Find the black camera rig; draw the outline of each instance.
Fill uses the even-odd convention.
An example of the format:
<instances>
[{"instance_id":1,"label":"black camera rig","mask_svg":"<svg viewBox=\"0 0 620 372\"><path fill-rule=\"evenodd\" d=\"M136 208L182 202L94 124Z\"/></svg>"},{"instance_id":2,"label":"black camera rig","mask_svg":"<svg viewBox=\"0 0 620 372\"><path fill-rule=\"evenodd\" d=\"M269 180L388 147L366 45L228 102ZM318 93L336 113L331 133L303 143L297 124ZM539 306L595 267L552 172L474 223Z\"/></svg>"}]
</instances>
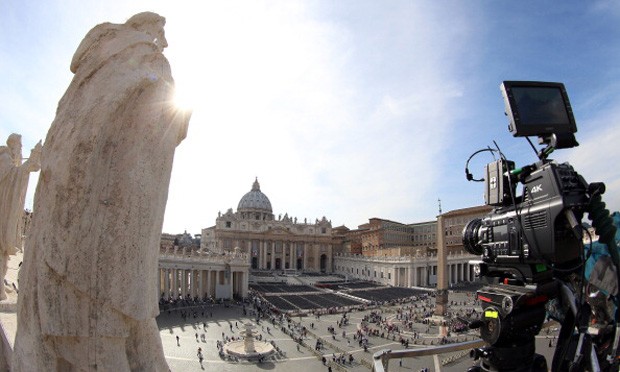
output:
<instances>
[{"instance_id":1,"label":"black camera rig","mask_svg":"<svg viewBox=\"0 0 620 372\"><path fill-rule=\"evenodd\" d=\"M574 135L577 129L566 91L562 83L504 81L501 87L510 121L509 130L516 137L538 136L542 150L538 151L528 138L539 159L536 163L518 168L497 149L488 148L476 152L467 160L466 175L468 180L485 181L485 204L495 207L490 213L467 223L463 231L463 245L468 252L481 256L478 274L493 283L476 292L484 310L482 318L469 324L471 328L480 328L482 337L490 346L472 351L472 357L481 362L471 370L498 371L547 371L545 358L535 353L535 339L548 313L549 303L559 304L563 323L552 364L552 371L577 370L618 370L618 339L620 335L618 324L618 293L609 294L608 300L615 314L607 314L610 321L594 336L587 331L593 315L592 307L584 297L585 280L583 273L585 259L583 239L585 230L581 222L585 213L589 216L601 242L607 244L620 283L620 267L615 238L615 228L601 199L606 187L601 183L588 184L568 163L559 164L547 158L554 150L579 146ZM485 179L474 179L468 169L469 160L482 151L498 152L501 157L485 166ZM518 184L523 186L521 194L517 195Z\"/></svg>"}]
</instances>

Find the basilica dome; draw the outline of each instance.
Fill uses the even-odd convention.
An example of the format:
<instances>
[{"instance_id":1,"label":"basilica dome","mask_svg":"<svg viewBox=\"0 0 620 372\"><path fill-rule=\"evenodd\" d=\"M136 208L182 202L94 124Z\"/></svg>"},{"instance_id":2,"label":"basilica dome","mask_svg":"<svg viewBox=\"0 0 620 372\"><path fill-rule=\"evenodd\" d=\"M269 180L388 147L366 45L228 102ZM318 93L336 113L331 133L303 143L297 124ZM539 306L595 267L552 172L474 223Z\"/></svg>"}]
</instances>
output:
<instances>
[{"instance_id":1,"label":"basilica dome","mask_svg":"<svg viewBox=\"0 0 620 372\"><path fill-rule=\"evenodd\" d=\"M260 186L256 178L253 184L252 189L242 197L239 203L237 208L238 212L265 212L272 215L272 207L270 202L268 198L265 194L260 191Z\"/></svg>"}]
</instances>

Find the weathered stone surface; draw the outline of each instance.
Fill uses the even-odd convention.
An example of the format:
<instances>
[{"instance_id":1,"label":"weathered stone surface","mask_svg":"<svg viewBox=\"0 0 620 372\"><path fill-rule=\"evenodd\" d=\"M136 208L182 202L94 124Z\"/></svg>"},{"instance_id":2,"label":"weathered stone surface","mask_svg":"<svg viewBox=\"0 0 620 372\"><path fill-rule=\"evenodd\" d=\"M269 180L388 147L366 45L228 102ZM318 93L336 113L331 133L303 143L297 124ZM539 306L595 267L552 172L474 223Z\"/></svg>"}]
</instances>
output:
<instances>
[{"instance_id":1,"label":"weathered stone surface","mask_svg":"<svg viewBox=\"0 0 620 372\"><path fill-rule=\"evenodd\" d=\"M166 19L148 11L132 17L124 24L103 23L93 28L78 47L70 66L75 75L60 103L43 148L41 172L35 196L34 213L20 276L20 293L18 301L18 326L12 367L14 371L53 370L168 371L154 317L158 314L156 280L159 243L175 147L185 138L189 117L175 108L172 102L174 85L169 65L161 50L167 46L163 28Z\"/></svg>"},{"instance_id":2,"label":"weathered stone surface","mask_svg":"<svg viewBox=\"0 0 620 372\"><path fill-rule=\"evenodd\" d=\"M7 271L9 256L15 254L21 245L21 229L20 225L24 211L25 198L30 172L35 172L39 170L40 166L41 143L37 144L28 160L22 164L22 149L21 136L17 134L11 134L6 141L7 146L0 146L0 301L7 299L6 291L14 291L11 287L5 287L4 279Z\"/></svg>"}]
</instances>

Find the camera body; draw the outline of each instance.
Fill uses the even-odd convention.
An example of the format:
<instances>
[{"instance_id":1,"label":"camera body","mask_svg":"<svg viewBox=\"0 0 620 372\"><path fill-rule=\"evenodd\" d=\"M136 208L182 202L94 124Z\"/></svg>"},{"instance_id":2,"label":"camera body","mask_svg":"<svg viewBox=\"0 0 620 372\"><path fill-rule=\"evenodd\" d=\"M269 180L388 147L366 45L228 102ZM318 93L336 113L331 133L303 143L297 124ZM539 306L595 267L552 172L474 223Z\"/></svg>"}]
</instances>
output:
<instances>
[{"instance_id":1,"label":"camera body","mask_svg":"<svg viewBox=\"0 0 620 372\"><path fill-rule=\"evenodd\" d=\"M463 230L463 243L468 252L482 256L482 274L486 276L500 276L507 272L515 272L524 278L526 282L536 283L549 278L551 272L546 268L551 267L565 268L572 266L580 259L582 248L581 237L575 233L567 211L571 211L577 220L581 220L583 213L589 202L587 191L589 185L568 163L558 164L552 161L541 161L530 166L518 176L506 175L511 166L511 162L499 160L486 166L497 175L485 178L487 194L486 203L497 207L483 218L470 221ZM512 197L517 181L523 185L522 196Z\"/></svg>"},{"instance_id":2,"label":"camera body","mask_svg":"<svg viewBox=\"0 0 620 372\"><path fill-rule=\"evenodd\" d=\"M483 218L470 221L463 230L463 245L468 252L481 256L481 276L492 276L521 278L523 282L535 283L550 279L553 274L549 268L572 268L580 260L582 249L581 236L575 232L575 221L580 221L589 202L587 182L567 163L559 164L545 157L554 149L578 146L573 133L577 131L565 87L560 83L524 82L506 81L501 86L506 106L506 113L510 118L509 130L516 136L539 135L539 143L548 145L547 149L540 152L538 162L516 170L514 162L502 158L490 163L485 168L485 204L496 207ZM522 184L522 191L519 197L516 192L518 184Z\"/></svg>"}]
</instances>

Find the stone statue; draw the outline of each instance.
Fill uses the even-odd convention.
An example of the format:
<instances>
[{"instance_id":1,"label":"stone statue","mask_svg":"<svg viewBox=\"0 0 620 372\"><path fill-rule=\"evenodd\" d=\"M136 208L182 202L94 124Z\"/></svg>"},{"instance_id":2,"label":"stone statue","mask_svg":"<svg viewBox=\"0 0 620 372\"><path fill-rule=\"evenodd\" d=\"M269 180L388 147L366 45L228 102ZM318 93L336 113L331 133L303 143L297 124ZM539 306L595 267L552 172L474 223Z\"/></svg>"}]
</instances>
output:
<instances>
[{"instance_id":1,"label":"stone statue","mask_svg":"<svg viewBox=\"0 0 620 372\"><path fill-rule=\"evenodd\" d=\"M34 215L20 275L20 292L18 300L18 322L12 371L168 371L155 318L158 314L156 280L161 232L175 148L185 138L190 114L178 110L172 103L174 85L169 64L162 51L167 45L163 27L166 19L154 13L147 12L134 15L124 24L105 23L94 27L80 44L71 63L73 79L59 105L43 149L41 171L34 201Z\"/></svg>"},{"instance_id":2,"label":"stone statue","mask_svg":"<svg viewBox=\"0 0 620 372\"><path fill-rule=\"evenodd\" d=\"M31 152L29 159L22 164L22 149L21 136L17 134L11 134L6 141L7 146L0 146L0 301L7 298L4 280L7 271L9 256L17 253L17 247L21 245L21 224L24 211L25 198L30 172L35 172L40 169L41 143L39 142Z\"/></svg>"}]
</instances>

